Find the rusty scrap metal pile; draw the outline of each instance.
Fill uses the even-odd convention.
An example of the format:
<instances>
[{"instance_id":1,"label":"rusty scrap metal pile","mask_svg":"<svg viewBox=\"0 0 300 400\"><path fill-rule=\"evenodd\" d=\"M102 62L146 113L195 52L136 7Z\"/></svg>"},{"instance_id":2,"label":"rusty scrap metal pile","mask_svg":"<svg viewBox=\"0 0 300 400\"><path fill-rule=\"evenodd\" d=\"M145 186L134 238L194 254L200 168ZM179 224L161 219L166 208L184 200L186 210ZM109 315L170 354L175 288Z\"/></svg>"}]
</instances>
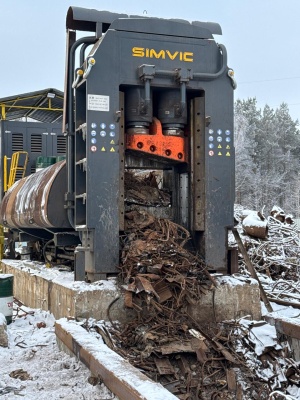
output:
<instances>
[{"instance_id":1,"label":"rusty scrap metal pile","mask_svg":"<svg viewBox=\"0 0 300 400\"><path fill-rule=\"evenodd\" d=\"M257 212L245 210L240 206L236 206L235 211L235 218L238 223L238 229L243 242L252 263L258 273L262 284L268 296L269 300L285 305L292 305L300 309L300 284L299 280L300 262L300 245L299 228L295 223L291 215L286 215L281 208L274 206L269 216L265 217L262 212ZM239 258L239 264L240 272L244 274L248 274L243 258ZM234 246L234 239L231 238L232 242L231 245Z\"/></svg>"},{"instance_id":2,"label":"rusty scrap metal pile","mask_svg":"<svg viewBox=\"0 0 300 400\"><path fill-rule=\"evenodd\" d=\"M171 202L171 197L169 192L165 190L159 189L159 184L161 179L158 173L152 172L148 172L140 173L140 177L131 171L126 171L124 179L125 183L125 194L127 209L130 207L130 204L136 204L146 206L169 206Z\"/></svg>"},{"instance_id":3,"label":"rusty scrap metal pile","mask_svg":"<svg viewBox=\"0 0 300 400\"><path fill-rule=\"evenodd\" d=\"M154 317L150 318L143 317L124 326L113 324L114 328L109 327L103 322L93 323L87 328L101 335L107 345L152 379L159 382L179 399L202 400L212 399L217 400L225 399L230 400L258 400L271 399L270 395L275 392L280 394L285 398L298 399L288 395L298 393L299 388L300 364L289 357L288 345L284 343L278 344L275 328L264 321L252 321L245 319L237 321L227 321L213 326L199 327L194 321L188 320L183 321L186 326L177 326L178 332L167 331L171 323L161 321L155 324ZM281 396L274 399L282 399Z\"/></svg>"},{"instance_id":4,"label":"rusty scrap metal pile","mask_svg":"<svg viewBox=\"0 0 300 400\"><path fill-rule=\"evenodd\" d=\"M125 305L136 311L137 318L124 325L113 323L109 331L98 323L97 329L113 349L127 359L152 379L158 381L180 399L268 399L272 390L279 389L283 391L298 379L299 369L296 363L283 356L284 351L274 339L274 343L260 347L259 355L256 353L251 330L256 323L248 321L233 321L220 324L201 326L191 317L189 311L203 295L214 288L215 282L203 262L189 247L189 231L167 219L157 218L145 211L144 206L167 206L170 200L168 194L158 188L157 179L153 174L137 178L129 174L127 178L126 200L130 199L125 218L125 234L121 239L122 249L119 279L124 292ZM285 359L280 364L276 359ZM154 192L154 202L150 201Z\"/></svg>"},{"instance_id":5,"label":"rusty scrap metal pile","mask_svg":"<svg viewBox=\"0 0 300 400\"><path fill-rule=\"evenodd\" d=\"M120 277L125 293L125 305L137 311L137 318L124 326L113 329L113 337L117 344L115 350L125 357L135 366L147 374L151 379L158 381L180 399L236 399L236 394L241 388L235 373L226 371L234 367L240 367L247 371L246 365L240 356L232 351L229 338L211 327L200 327L189 314L189 308L195 306L198 299L214 286L214 280L207 271L202 261L195 255L183 247L187 242L189 235L185 229L168 220L155 218L144 211L129 211L126 217L126 234L123 240L122 260ZM249 389L249 399L260 398L262 393L270 393L266 383L255 383L254 373L249 370L243 377L245 381L244 387ZM228 387L228 380L230 380L230 391Z\"/></svg>"}]
</instances>

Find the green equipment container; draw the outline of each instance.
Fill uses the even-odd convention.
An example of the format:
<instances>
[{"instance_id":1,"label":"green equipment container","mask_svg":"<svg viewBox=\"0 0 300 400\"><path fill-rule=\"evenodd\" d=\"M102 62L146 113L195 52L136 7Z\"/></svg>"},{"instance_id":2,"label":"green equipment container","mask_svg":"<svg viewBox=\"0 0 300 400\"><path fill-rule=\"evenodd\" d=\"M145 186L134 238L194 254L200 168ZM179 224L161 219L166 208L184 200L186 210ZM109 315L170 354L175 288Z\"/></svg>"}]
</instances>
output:
<instances>
[{"instance_id":1,"label":"green equipment container","mask_svg":"<svg viewBox=\"0 0 300 400\"><path fill-rule=\"evenodd\" d=\"M36 162L36 170L38 170L49 167L51 165L55 164L56 162L56 157L51 156L51 157L42 156L38 156Z\"/></svg>"},{"instance_id":2,"label":"green equipment container","mask_svg":"<svg viewBox=\"0 0 300 400\"><path fill-rule=\"evenodd\" d=\"M56 162L57 162L61 161L66 160L66 156L64 155L60 155L62 156L57 156L56 158Z\"/></svg>"},{"instance_id":3,"label":"green equipment container","mask_svg":"<svg viewBox=\"0 0 300 400\"><path fill-rule=\"evenodd\" d=\"M2 313L5 317L8 325L12 322L13 308L13 277L15 277L11 274L0 274L0 313Z\"/></svg>"}]
</instances>

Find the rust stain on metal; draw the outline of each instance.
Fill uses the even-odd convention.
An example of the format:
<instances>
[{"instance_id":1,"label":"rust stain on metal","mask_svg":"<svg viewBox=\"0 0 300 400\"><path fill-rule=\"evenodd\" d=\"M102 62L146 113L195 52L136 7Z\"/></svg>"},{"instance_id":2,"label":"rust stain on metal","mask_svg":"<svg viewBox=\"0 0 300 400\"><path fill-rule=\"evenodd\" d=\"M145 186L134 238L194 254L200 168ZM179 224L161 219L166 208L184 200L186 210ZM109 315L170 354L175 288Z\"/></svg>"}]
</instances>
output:
<instances>
[{"instance_id":1,"label":"rust stain on metal","mask_svg":"<svg viewBox=\"0 0 300 400\"><path fill-rule=\"evenodd\" d=\"M165 302L173 296L171 291L165 282L161 280L161 281L158 282L154 284L154 288L158 296L158 299L159 303L163 303Z\"/></svg>"},{"instance_id":2,"label":"rust stain on metal","mask_svg":"<svg viewBox=\"0 0 300 400\"><path fill-rule=\"evenodd\" d=\"M160 352L164 355L177 353L186 352L192 353L193 352L194 352L190 341L182 341L184 342L177 341L173 341L175 342L170 342L169 344L161 346L161 347L156 350Z\"/></svg>"},{"instance_id":3,"label":"rust stain on metal","mask_svg":"<svg viewBox=\"0 0 300 400\"><path fill-rule=\"evenodd\" d=\"M19 181L6 193L5 198L1 206L1 215L3 215L3 224L12 227L35 228L40 227L53 228L51 227L70 228L66 211L63 206L64 204L64 197L61 191L61 184L65 179L65 161L61 161L32 175L27 176ZM57 210L64 210L60 212Z\"/></svg>"},{"instance_id":4,"label":"rust stain on metal","mask_svg":"<svg viewBox=\"0 0 300 400\"><path fill-rule=\"evenodd\" d=\"M175 374L175 371L172 365L169 360L170 359L165 358L159 359L161 358L155 358L154 361L160 375L171 375Z\"/></svg>"}]
</instances>

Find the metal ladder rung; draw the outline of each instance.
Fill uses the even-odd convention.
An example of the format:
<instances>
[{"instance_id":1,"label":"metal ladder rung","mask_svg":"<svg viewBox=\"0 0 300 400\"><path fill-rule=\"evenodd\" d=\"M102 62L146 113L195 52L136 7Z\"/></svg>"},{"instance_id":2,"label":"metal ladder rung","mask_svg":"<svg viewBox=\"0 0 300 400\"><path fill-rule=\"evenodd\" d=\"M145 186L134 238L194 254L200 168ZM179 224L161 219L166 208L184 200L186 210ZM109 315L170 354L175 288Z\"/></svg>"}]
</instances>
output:
<instances>
[{"instance_id":1,"label":"metal ladder rung","mask_svg":"<svg viewBox=\"0 0 300 400\"><path fill-rule=\"evenodd\" d=\"M16 181L16 173L19 171L23 172L22 173L20 180L21 179L25 176L28 160L28 152L22 151L17 152L13 153L11 160L11 164L8 182L5 189L9 189ZM22 154L24 157L22 161L23 161L23 165L19 165L20 157Z\"/></svg>"}]
</instances>

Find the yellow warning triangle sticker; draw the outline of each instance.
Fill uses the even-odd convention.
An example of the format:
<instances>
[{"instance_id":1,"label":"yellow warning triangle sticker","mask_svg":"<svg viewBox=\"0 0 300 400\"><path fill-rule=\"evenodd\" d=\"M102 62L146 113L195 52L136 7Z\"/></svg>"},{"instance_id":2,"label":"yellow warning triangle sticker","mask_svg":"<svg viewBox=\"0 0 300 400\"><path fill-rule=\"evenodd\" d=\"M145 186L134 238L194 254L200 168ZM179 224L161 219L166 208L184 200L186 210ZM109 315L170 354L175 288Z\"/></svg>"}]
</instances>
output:
<instances>
[{"instance_id":1,"label":"yellow warning triangle sticker","mask_svg":"<svg viewBox=\"0 0 300 400\"><path fill-rule=\"evenodd\" d=\"M219 143L218 148L222 148L222 147Z\"/></svg>"},{"instance_id":2,"label":"yellow warning triangle sticker","mask_svg":"<svg viewBox=\"0 0 300 400\"><path fill-rule=\"evenodd\" d=\"M227 151L226 156L230 156L230 152L228 152Z\"/></svg>"},{"instance_id":3,"label":"yellow warning triangle sticker","mask_svg":"<svg viewBox=\"0 0 300 400\"><path fill-rule=\"evenodd\" d=\"M221 156L223 154L219 151L218 155Z\"/></svg>"},{"instance_id":4,"label":"yellow warning triangle sticker","mask_svg":"<svg viewBox=\"0 0 300 400\"><path fill-rule=\"evenodd\" d=\"M230 149L230 145L228 145L227 144L226 149Z\"/></svg>"},{"instance_id":5,"label":"yellow warning triangle sticker","mask_svg":"<svg viewBox=\"0 0 300 400\"><path fill-rule=\"evenodd\" d=\"M112 141L111 139L110 144L114 145L115 143L113 139Z\"/></svg>"},{"instance_id":6,"label":"yellow warning triangle sticker","mask_svg":"<svg viewBox=\"0 0 300 400\"><path fill-rule=\"evenodd\" d=\"M104 146L103 148L102 146L101 151L104 152L106 151Z\"/></svg>"},{"instance_id":7,"label":"yellow warning triangle sticker","mask_svg":"<svg viewBox=\"0 0 300 400\"><path fill-rule=\"evenodd\" d=\"M115 152L115 149L112 147L110 150L110 152Z\"/></svg>"}]
</instances>

